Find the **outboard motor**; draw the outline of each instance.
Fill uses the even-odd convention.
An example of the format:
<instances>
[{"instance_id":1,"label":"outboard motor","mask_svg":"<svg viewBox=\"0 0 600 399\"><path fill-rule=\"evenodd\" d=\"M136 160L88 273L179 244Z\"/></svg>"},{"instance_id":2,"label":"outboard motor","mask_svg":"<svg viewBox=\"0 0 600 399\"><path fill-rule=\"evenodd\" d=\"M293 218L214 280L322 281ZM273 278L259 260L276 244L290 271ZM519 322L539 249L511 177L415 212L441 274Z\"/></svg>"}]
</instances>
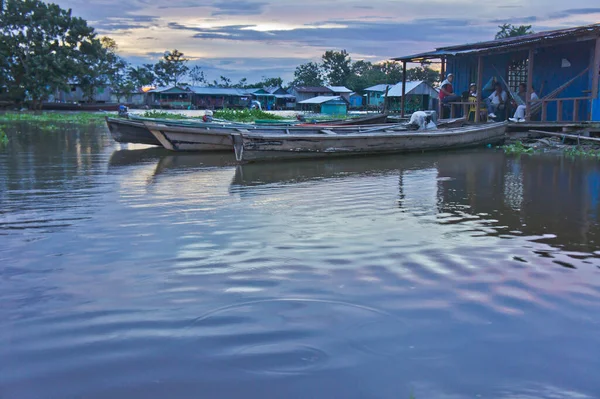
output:
<instances>
[{"instance_id":1,"label":"outboard motor","mask_svg":"<svg viewBox=\"0 0 600 399\"><path fill-rule=\"evenodd\" d=\"M121 104L118 109L118 116L124 118L128 118L128 109L125 105Z\"/></svg>"}]
</instances>

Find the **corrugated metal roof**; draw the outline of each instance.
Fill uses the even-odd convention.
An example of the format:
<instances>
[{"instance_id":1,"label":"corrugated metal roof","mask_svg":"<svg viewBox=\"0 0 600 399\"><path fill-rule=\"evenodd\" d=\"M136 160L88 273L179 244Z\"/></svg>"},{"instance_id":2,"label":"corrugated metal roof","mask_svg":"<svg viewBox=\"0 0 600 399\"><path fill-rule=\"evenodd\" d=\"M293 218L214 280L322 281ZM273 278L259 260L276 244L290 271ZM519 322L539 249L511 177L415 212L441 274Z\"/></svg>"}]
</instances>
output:
<instances>
[{"instance_id":1,"label":"corrugated metal roof","mask_svg":"<svg viewBox=\"0 0 600 399\"><path fill-rule=\"evenodd\" d=\"M386 91L387 87L392 87L395 85L389 84L378 84L365 89L365 91L369 91L380 92L384 93Z\"/></svg>"},{"instance_id":2,"label":"corrugated metal roof","mask_svg":"<svg viewBox=\"0 0 600 399\"><path fill-rule=\"evenodd\" d=\"M406 81L406 86L405 95L427 95L434 96L438 93L427 83L423 81ZM402 97L402 83L398 83L391 88L388 92L388 97Z\"/></svg>"},{"instance_id":3,"label":"corrugated metal roof","mask_svg":"<svg viewBox=\"0 0 600 399\"><path fill-rule=\"evenodd\" d=\"M189 87L182 87L176 86L170 85L172 86L157 87L146 92L151 93L160 93L168 91L175 89L182 91L180 92L185 92L189 91Z\"/></svg>"},{"instance_id":4,"label":"corrugated metal roof","mask_svg":"<svg viewBox=\"0 0 600 399\"><path fill-rule=\"evenodd\" d=\"M252 93L245 89L233 88L211 87L190 86L189 88L193 93L201 95L212 95L235 96L242 97L251 95Z\"/></svg>"},{"instance_id":5,"label":"corrugated metal roof","mask_svg":"<svg viewBox=\"0 0 600 399\"><path fill-rule=\"evenodd\" d=\"M550 44L571 37L600 37L600 24L592 24L594 25L583 26L565 29L541 32L532 34L489 41L437 48L435 51L421 53L403 57L393 58L393 60L400 61L409 61L421 59L427 59L438 58L445 55L455 55L469 53L482 53L511 50L530 46L533 44Z\"/></svg>"},{"instance_id":6,"label":"corrugated metal roof","mask_svg":"<svg viewBox=\"0 0 600 399\"><path fill-rule=\"evenodd\" d=\"M316 96L318 97L309 98L309 99L298 102L300 104L322 104L331 101L340 101L342 100L340 96Z\"/></svg>"},{"instance_id":7,"label":"corrugated metal roof","mask_svg":"<svg viewBox=\"0 0 600 399\"><path fill-rule=\"evenodd\" d=\"M332 92L330 89L324 86L300 86L293 89L297 91L297 92L316 93L328 93Z\"/></svg>"},{"instance_id":8,"label":"corrugated metal roof","mask_svg":"<svg viewBox=\"0 0 600 399\"><path fill-rule=\"evenodd\" d=\"M333 92L336 93L351 93L352 91L346 87L344 86L325 86Z\"/></svg>"}]
</instances>

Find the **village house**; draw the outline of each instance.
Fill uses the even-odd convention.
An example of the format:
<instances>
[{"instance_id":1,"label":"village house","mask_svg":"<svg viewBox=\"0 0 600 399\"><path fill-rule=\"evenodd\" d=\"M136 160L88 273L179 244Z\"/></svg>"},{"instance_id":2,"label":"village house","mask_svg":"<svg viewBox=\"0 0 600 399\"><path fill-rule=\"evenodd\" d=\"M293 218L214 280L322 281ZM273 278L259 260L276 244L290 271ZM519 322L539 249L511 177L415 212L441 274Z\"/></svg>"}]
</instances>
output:
<instances>
[{"instance_id":1,"label":"village house","mask_svg":"<svg viewBox=\"0 0 600 399\"><path fill-rule=\"evenodd\" d=\"M406 97L405 106L405 112L410 113L421 110L427 110L434 109L437 104L437 97L438 93L429 83L422 81L407 81L405 89L402 83L399 83L391 87L388 91L386 100L387 102L387 110L391 112L401 112L403 92Z\"/></svg>"},{"instance_id":2,"label":"village house","mask_svg":"<svg viewBox=\"0 0 600 399\"><path fill-rule=\"evenodd\" d=\"M89 101L80 84L79 83L71 82L68 90L56 90L54 94L49 97L48 102L71 103L83 103ZM112 91L108 85L98 85L94 90L93 101L97 103L110 103L111 101Z\"/></svg>"},{"instance_id":3,"label":"village house","mask_svg":"<svg viewBox=\"0 0 600 399\"><path fill-rule=\"evenodd\" d=\"M390 84L378 84L365 89L366 99L366 103L367 107L372 108L378 108L383 106L385 95L386 90L394 86Z\"/></svg>"},{"instance_id":4,"label":"village house","mask_svg":"<svg viewBox=\"0 0 600 399\"><path fill-rule=\"evenodd\" d=\"M351 92L349 96L349 104L350 108L355 109L359 109L363 107L363 96L355 92Z\"/></svg>"},{"instance_id":5,"label":"village house","mask_svg":"<svg viewBox=\"0 0 600 399\"><path fill-rule=\"evenodd\" d=\"M152 89L147 92L146 104L153 108L180 109L190 109L192 102L192 93L188 87L169 86Z\"/></svg>"},{"instance_id":6,"label":"village house","mask_svg":"<svg viewBox=\"0 0 600 399\"><path fill-rule=\"evenodd\" d=\"M312 98L320 96L333 96L334 94L332 90L327 87L323 86L301 86L297 87L292 87L289 91L295 98L297 103Z\"/></svg>"},{"instance_id":7,"label":"village house","mask_svg":"<svg viewBox=\"0 0 600 399\"><path fill-rule=\"evenodd\" d=\"M263 109L266 110L275 110L294 109L296 105L295 96L289 93L284 89L280 87L264 87L266 88L250 89L248 90L256 100L260 102Z\"/></svg>"},{"instance_id":8,"label":"village house","mask_svg":"<svg viewBox=\"0 0 600 399\"><path fill-rule=\"evenodd\" d=\"M346 115L348 104L342 96L317 96L298 102L298 106L300 110L310 111L312 112L330 115Z\"/></svg>"},{"instance_id":9,"label":"village house","mask_svg":"<svg viewBox=\"0 0 600 399\"><path fill-rule=\"evenodd\" d=\"M325 86L329 89L330 89L333 94L333 95L342 97L345 101L349 103L350 101L350 96L352 92L353 91L349 89L344 86Z\"/></svg>"},{"instance_id":10,"label":"village house","mask_svg":"<svg viewBox=\"0 0 600 399\"><path fill-rule=\"evenodd\" d=\"M600 24L586 26L545 32L484 42L439 48L433 51L395 58L394 60L402 62L406 72L406 63L440 61L443 76L448 72L454 73L454 92L459 95L467 91L470 83L475 83L478 88L476 103L477 109L485 108L484 100L490 94L493 82L500 82L504 88L514 99L519 83L525 83L528 89L527 100L534 89L540 100L526 101L526 120L550 122L600 120L599 76L600 72ZM451 114L458 113L464 105L459 102L445 105L440 111ZM509 103L507 109L502 111L501 119L509 118L514 111ZM475 112L475 120L479 121L482 112Z\"/></svg>"},{"instance_id":11,"label":"village house","mask_svg":"<svg viewBox=\"0 0 600 399\"><path fill-rule=\"evenodd\" d=\"M248 107L252 98L252 94L249 90L237 88L207 87L193 86L189 86L189 89L192 94L192 104L194 108L201 109L237 108L244 108Z\"/></svg>"}]
</instances>

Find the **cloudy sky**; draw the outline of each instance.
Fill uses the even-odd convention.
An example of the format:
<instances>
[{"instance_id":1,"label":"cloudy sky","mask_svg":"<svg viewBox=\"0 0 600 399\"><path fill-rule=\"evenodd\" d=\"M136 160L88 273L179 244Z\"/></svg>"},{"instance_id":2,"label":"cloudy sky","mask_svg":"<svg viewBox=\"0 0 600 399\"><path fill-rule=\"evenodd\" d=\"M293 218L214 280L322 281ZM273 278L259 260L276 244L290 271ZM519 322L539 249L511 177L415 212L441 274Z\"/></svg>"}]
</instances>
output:
<instances>
[{"instance_id":1,"label":"cloudy sky","mask_svg":"<svg viewBox=\"0 0 600 399\"><path fill-rule=\"evenodd\" d=\"M209 79L217 79L222 74L236 80L246 76L250 82L264 77L282 76L285 82L291 80L296 65L313 60L318 60L324 51L330 49L346 49L354 60L363 59L375 62L393 57L429 50L440 46L492 39L499 24L506 22L516 24L531 24L536 31L596 23L600 22L600 2L596 0L477 0L360 0L68 0L52 0L64 8L71 8L74 14L83 17L102 34L109 35L117 41L121 54L134 64L156 61L166 49L177 48L193 59L193 63L202 66Z\"/></svg>"}]
</instances>

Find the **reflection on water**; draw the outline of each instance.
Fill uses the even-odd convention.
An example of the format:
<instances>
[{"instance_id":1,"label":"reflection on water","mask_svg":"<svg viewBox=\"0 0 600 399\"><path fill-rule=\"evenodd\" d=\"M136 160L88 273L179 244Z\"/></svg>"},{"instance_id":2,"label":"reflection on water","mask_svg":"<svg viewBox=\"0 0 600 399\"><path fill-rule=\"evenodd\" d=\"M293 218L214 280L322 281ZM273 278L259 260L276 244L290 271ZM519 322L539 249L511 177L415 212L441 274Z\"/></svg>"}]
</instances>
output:
<instances>
[{"instance_id":1,"label":"reflection on water","mask_svg":"<svg viewBox=\"0 0 600 399\"><path fill-rule=\"evenodd\" d=\"M104 127L47 132L23 126L10 133L9 146L0 150L0 336L0 390L3 398L70 397L152 398L177 397L408 398L411 392L418 398L534 398L596 398L600 388L596 373L598 367L600 288L600 163L551 157L511 158L492 150L260 164L236 165L232 154L172 154L161 149L121 146L111 142Z\"/></svg>"}]
</instances>

